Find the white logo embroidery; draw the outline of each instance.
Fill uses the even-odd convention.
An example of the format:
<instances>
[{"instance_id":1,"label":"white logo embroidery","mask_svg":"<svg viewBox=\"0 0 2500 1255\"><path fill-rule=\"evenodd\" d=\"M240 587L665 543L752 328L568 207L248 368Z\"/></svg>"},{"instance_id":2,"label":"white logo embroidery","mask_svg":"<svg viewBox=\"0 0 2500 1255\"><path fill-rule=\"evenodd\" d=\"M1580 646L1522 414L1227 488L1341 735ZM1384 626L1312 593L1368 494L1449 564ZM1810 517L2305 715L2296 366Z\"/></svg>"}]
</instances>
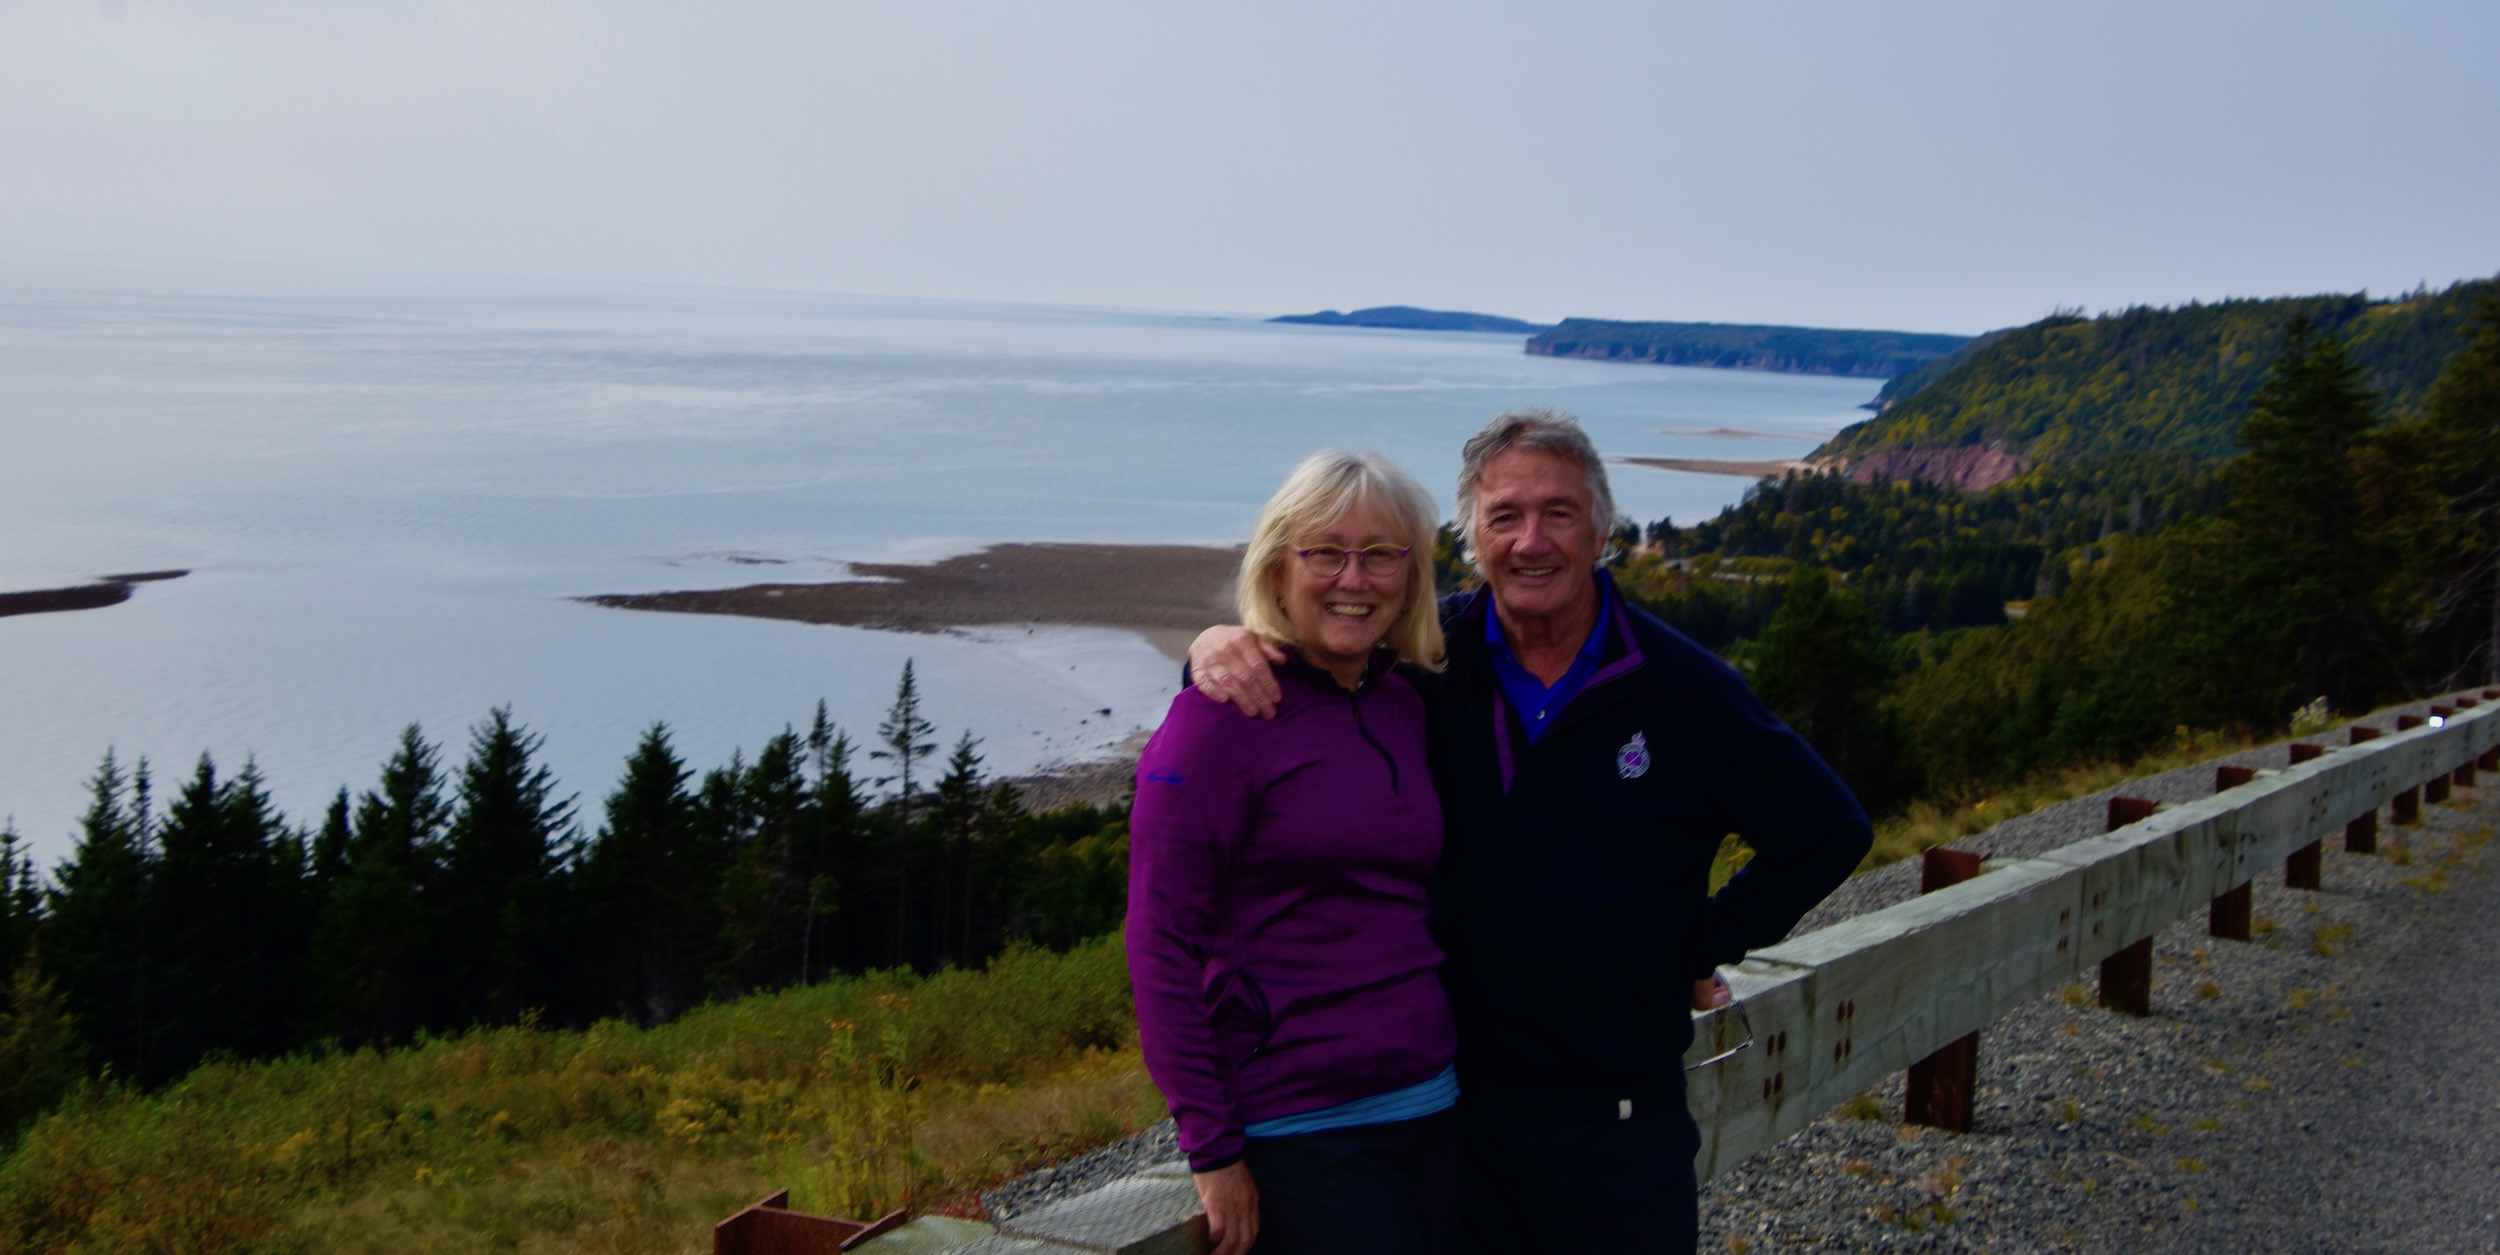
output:
<instances>
[{"instance_id":1,"label":"white logo embroidery","mask_svg":"<svg viewBox=\"0 0 2500 1255\"><path fill-rule=\"evenodd\" d=\"M1636 779L1646 774L1652 764L1644 733L1638 732L1620 749L1616 756L1616 764L1620 777L1626 780Z\"/></svg>"}]
</instances>

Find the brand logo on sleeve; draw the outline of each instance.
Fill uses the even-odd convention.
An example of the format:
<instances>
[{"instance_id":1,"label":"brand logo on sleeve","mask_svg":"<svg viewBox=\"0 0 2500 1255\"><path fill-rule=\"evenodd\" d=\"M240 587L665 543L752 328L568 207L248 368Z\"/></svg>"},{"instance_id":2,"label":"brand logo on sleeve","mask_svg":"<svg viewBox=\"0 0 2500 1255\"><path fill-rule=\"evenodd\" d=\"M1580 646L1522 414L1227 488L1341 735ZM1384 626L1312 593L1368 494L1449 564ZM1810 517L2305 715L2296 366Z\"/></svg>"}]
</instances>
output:
<instances>
[{"instance_id":1,"label":"brand logo on sleeve","mask_svg":"<svg viewBox=\"0 0 2500 1255\"><path fill-rule=\"evenodd\" d=\"M1615 761L1619 776L1626 780L1636 779L1646 774L1652 765L1652 758L1643 732L1637 732L1618 750Z\"/></svg>"}]
</instances>

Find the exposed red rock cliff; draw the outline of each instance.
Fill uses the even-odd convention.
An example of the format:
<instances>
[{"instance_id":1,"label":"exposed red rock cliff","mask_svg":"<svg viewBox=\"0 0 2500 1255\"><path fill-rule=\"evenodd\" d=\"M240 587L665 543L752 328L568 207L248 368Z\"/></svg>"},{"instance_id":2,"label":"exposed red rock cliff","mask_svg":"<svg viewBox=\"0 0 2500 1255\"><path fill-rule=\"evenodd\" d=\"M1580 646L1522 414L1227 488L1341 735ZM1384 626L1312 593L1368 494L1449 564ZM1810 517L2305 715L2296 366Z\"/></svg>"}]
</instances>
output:
<instances>
[{"instance_id":1,"label":"exposed red rock cliff","mask_svg":"<svg viewBox=\"0 0 2500 1255\"><path fill-rule=\"evenodd\" d=\"M1961 446L1949 448L1892 449L1855 458L1847 473L1853 481L1864 483L1915 481L1973 491L1986 489L2031 469L2030 460L2016 453L1978 446Z\"/></svg>"}]
</instances>

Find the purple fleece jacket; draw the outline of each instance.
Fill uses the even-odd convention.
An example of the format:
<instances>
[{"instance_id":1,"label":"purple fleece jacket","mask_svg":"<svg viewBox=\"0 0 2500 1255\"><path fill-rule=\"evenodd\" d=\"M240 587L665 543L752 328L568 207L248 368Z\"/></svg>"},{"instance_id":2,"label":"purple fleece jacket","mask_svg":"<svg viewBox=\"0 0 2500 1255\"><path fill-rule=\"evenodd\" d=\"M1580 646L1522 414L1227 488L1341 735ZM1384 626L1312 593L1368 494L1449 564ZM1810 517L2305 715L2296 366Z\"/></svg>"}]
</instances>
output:
<instances>
[{"instance_id":1,"label":"purple fleece jacket","mask_svg":"<svg viewBox=\"0 0 2500 1255\"><path fill-rule=\"evenodd\" d=\"M1439 973L1442 953L1428 931L1428 883L1441 856L1443 822L1426 760L1423 699L1380 653L1360 691L1350 693L1298 656L1277 671L1284 694L1275 720L1257 720L1184 689L1141 757L1133 812L1127 943L1146 1066L1174 1112L1181 1148L1197 1172L1223 1167L1242 1155L1244 1124L1313 1111L1424 1082L1453 1062L1456 1036Z\"/></svg>"}]
</instances>

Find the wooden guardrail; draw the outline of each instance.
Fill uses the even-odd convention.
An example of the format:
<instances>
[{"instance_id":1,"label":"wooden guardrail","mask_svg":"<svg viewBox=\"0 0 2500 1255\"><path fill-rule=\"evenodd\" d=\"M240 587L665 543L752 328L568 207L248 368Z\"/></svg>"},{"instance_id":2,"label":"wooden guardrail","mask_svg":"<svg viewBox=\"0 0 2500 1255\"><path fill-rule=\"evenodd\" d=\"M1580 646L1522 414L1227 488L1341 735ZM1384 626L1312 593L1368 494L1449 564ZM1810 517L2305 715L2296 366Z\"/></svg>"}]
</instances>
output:
<instances>
[{"instance_id":1,"label":"wooden guardrail","mask_svg":"<svg viewBox=\"0 0 2500 1255\"><path fill-rule=\"evenodd\" d=\"M1802 1129L1834 1106L1975 1033L2020 1003L2079 981L2172 924L2242 891L2254 877L2286 861L2306 861L2312 888L2316 844L2339 831L2358 849L2384 806L2403 824L2477 769L2500 769L2500 702L2468 698L2433 707L2431 719L2401 718L2398 729L2341 747L2303 746L2286 769L2264 773L2196 802L2170 807L2032 859L1989 860L1975 877L1755 952L1726 975L1745 1007L1756 1046L1688 1075L1688 1100L1703 1135L1697 1170L1705 1181ZM1694 1062L1733 1049L1744 1033L1731 1009L1697 1017Z\"/></svg>"}]
</instances>

